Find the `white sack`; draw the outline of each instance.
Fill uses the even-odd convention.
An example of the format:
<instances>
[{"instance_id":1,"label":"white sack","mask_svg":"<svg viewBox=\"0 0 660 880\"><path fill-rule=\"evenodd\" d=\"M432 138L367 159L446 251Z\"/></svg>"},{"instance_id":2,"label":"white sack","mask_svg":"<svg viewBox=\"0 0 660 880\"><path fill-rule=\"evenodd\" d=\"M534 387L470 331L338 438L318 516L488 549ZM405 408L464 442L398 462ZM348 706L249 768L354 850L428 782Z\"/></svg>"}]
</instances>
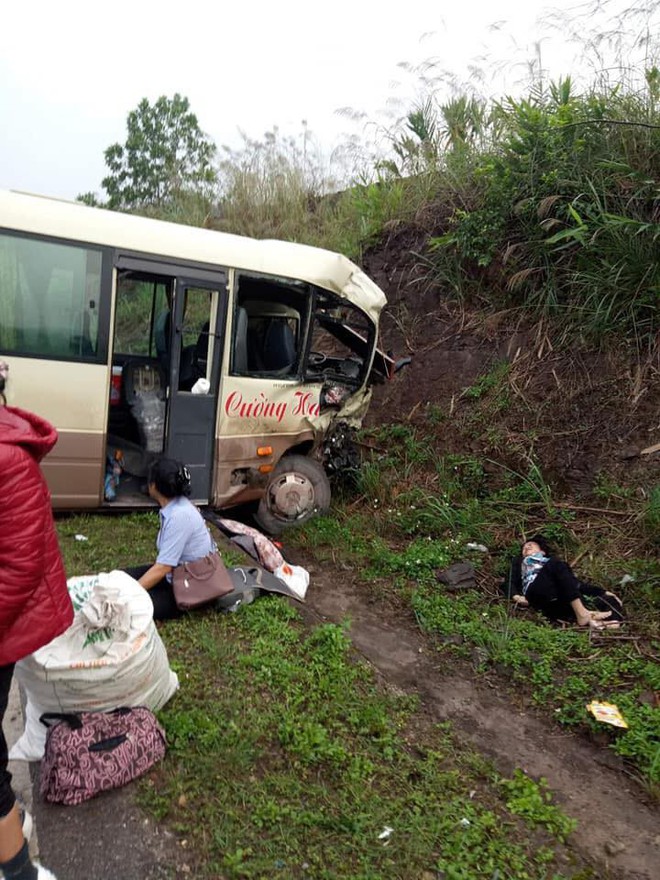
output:
<instances>
[{"instance_id":1,"label":"white sack","mask_svg":"<svg viewBox=\"0 0 660 880\"><path fill-rule=\"evenodd\" d=\"M122 706L144 705L154 711L162 707L178 688L178 678L169 666L166 650L153 621L153 605L147 593L133 578L120 570L93 576L70 579L67 583L75 612L74 621L67 631L15 665L16 675L27 696L25 732L11 750L10 759L38 760L43 756L46 728L37 720L43 712L107 711Z\"/></svg>"}]
</instances>

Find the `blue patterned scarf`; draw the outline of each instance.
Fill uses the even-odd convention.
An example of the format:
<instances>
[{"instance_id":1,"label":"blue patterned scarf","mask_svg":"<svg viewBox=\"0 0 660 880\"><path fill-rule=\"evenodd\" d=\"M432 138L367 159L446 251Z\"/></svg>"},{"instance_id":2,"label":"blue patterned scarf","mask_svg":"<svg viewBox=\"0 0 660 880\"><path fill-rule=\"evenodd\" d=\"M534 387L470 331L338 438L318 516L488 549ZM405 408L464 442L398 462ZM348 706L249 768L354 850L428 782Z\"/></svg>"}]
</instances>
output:
<instances>
[{"instance_id":1,"label":"blue patterned scarf","mask_svg":"<svg viewBox=\"0 0 660 880\"><path fill-rule=\"evenodd\" d=\"M543 555L543 553L539 552L523 558L522 563L522 579L523 587L522 592L525 597L529 588L549 558Z\"/></svg>"}]
</instances>

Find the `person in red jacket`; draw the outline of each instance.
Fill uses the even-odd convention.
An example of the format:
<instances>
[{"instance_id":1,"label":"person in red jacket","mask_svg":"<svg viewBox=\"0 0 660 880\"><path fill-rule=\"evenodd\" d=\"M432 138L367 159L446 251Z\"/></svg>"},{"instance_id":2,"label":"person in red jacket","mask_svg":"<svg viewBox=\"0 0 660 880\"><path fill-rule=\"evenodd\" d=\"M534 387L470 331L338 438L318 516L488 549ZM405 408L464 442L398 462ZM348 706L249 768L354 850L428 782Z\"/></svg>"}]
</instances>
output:
<instances>
[{"instance_id":1,"label":"person in red jacket","mask_svg":"<svg viewBox=\"0 0 660 880\"><path fill-rule=\"evenodd\" d=\"M7 405L4 393L8 370L7 364L0 360L0 869L8 880L54 880L52 873L31 861L23 831L26 821L19 811L10 783L7 745L2 729L15 662L46 644L66 630L73 620L73 610L66 584L66 578L52 515L49 492L38 463L53 447L58 439L55 429L39 416Z\"/></svg>"}]
</instances>

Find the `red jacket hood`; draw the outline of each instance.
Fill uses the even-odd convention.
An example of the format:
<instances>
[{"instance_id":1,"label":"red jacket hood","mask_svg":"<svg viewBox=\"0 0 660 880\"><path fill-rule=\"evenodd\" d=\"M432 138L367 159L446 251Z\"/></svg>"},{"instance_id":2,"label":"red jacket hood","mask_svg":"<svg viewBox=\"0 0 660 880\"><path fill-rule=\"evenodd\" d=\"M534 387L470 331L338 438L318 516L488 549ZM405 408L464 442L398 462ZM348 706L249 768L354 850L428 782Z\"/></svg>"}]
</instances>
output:
<instances>
[{"instance_id":1,"label":"red jacket hood","mask_svg":"<svg viewBox=\"0 0 660 880\"><path fill-rule=\"evenodd\" d=\"M38 463L53 448L58 438L56 429L46 420L35 414L13 406L0 406L0 443L14 446L21 445Z\"/></svg>"}]
</instances>

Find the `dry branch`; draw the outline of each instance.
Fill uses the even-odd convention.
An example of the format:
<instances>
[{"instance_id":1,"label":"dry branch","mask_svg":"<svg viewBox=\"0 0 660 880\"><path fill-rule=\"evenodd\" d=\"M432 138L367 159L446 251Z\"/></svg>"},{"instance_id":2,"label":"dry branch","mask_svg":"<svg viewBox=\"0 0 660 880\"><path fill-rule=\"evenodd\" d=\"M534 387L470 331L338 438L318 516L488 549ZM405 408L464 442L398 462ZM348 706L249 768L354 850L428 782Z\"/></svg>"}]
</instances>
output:
<instances>
[{"instance_id":1,"label":"dry branch","mask_svg":"<svg viewBox=\"0 0 660 880\"><path fill-rule=\"evenodd\" d=\"M636 515L630 511L621 511L583 506L576 505L560 502L523 502L507 501L508 505L520 507L546 507L548 506L580 512L589 512L607 515L623 516L632 518Z\"/></svg>"}]
</instances>

